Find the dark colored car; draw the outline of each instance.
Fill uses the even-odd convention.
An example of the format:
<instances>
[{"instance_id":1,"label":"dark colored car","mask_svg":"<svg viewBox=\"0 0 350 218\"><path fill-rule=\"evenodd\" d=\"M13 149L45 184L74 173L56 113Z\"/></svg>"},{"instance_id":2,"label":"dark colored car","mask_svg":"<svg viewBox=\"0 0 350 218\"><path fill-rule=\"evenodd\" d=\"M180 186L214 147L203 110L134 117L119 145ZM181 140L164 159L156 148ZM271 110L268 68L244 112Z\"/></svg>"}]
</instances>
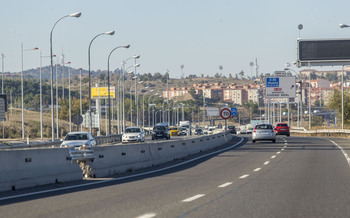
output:
<instances>
[{"instance_id":1,"label":"dark colored car","mask_svg":"<svg viewBox=\"0 0 350 218\"><path fill-rule=\"evenodd\" d=\"M203 130L200 128L195 129L195 133L194 131L195 135L203 135Z\"/></svg>"},{"instance_id":2,"label":"dark colored car","mask_svg":"<svg viewBox=\"0 0 350 218\"><path fill-rule=\"evenodd\" d=\"M152 140L161 138L170 139L170 132L167 127L168 126L162 125L157 125L153 127L152 134Z\"/></svg>"},{"instance_id":3,"label":"dark colored car","mask_svg":"<svg viewBox=\"0 0 350 218\"><path fill-rule=\"evenodd\" d=\"M290 129L287 123L277 123L275 129L276 136L277 135L285 135L289 137L290 135Z\"/></svg>"},{"instance_id":4,"label":"dark colored car","mask_svg":"<svg viewBox=\"0 0 350 218\"><path fill-rule=\"evenodd\" d=\"M228 127L227 125L227 130L232 134L237 134L235 126L229 125Z\"/></svg>"}]
</instances>

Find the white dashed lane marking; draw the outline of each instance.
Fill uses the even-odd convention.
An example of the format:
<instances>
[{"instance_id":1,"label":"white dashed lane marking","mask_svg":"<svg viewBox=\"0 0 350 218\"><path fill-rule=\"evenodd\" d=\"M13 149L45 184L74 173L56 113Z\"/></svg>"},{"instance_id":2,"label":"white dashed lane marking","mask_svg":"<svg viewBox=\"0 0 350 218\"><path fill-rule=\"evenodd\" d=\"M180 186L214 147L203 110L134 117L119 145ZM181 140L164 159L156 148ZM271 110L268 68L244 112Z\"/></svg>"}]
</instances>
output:
<instances>
[{"instance_id":1,"label":"white dashed lane marking","mask_svg":"<svg viewBox=\"0 0 350 218\"><path fill-rule=\"evenodd\" d=\"M263 164L266 165L270 163L270 161L267 161Z\"/></svg>"},{"instance_id":2,"label":"white dashed lane marking","mask_svg":"<svg viewBox=\"0 0 350 218\"><path fill-rule=\"evenodd\" d=\"M190 202L200 198L206 195L204 194L199 194L197 195L196 195L192 197L186 199L181 202Z\"/></svg>"},{"instance_id":3,"label":"white dashed lane marking","mask_svg":"<svg viewBox=\"0 0 350 218\"><path fill-rule=\"evenodd\" d=\"M261 170L261 168L258 168L254 169L254 172L257 172Z\"/></svg>"},{"instance_id":4,"label":"white dashed lane marking","mask_svg":"<svg viewBox=\"0 0 350 218\"><path fill-rule=\"evenodd\" d=\"M248 174L244 174L246 175L242 175L241 177L238 178L242 179L246 178L250 175Z\"/></svg>"},{"instance_id":5,"label":"white dashed lane marking","mask_svg":"<svg viewBox=\"0 0 350 218\"><path fill-rule=\"evenodd\" d=\"M274 156L271 156L272 159L276 158L275 154Z\"/></svg>"},{"instance_id":6,"label":"white dashed lane marking","mask_svg":"<svg viewBox=\"0 0 350 218\"><path fill-rule=\"evenodd\" d=\"M145 214L137 217L138 218L151 218L156 216L156 214L154 213L147 213L149 214Z\"/></svg>"},{"instance_id":7,"label":"white dashed lane marking","mask_svg":"<svg viewBox=\"0 0 350 218\"><path fill-rule=\"evenodd\" d=\"M228 186L232 184L232 182L228 182L223 184L217 187L222 188L223 188Z\"/></svg>"}]
</instances>

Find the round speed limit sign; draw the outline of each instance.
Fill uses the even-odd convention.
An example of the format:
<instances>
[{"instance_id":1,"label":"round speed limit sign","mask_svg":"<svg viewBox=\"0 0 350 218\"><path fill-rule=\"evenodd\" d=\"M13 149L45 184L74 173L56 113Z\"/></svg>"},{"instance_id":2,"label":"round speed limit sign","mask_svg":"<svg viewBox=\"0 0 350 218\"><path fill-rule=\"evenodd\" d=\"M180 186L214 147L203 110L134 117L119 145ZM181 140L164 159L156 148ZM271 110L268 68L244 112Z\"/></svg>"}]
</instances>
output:
<instances>
[{"instance_id":1,"label":"round speed limit sign","mask_svg":"<svg viewBox=\"0 0 350 218\"><path fill-rule=\"evenodd\" d=\"M230 109L226 108L224 108L220 111L220 115L223 119L227 119L230 118L231 114L231 113Z\"/></svg>"}]
</instances>

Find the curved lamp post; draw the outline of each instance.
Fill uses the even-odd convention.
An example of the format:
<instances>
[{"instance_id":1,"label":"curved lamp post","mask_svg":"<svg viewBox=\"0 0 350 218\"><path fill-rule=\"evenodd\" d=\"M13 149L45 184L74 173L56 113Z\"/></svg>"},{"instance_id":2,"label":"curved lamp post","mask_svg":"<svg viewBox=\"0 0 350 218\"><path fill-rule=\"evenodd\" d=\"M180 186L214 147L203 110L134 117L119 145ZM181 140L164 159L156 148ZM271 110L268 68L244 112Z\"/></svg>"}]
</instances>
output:
<instances>
[{"instance_id":1,"label":"curved lamp post","mask_svg":"<svg viewBox=\"0 0 350 218\"><path fill-rule=\"evenodd\" d=\"M91 75L90 58L90 51L92 42L98 37L102 35L114 35L115 31L111 31L107 32L101 33L97 35L90 41L88 49L88 61L89 71L88 69L89 77L89 117L90 121L89 124L89 128L90 134L92 131L92 124L91 107L91 102L92 104L91 97Z\"/></svg>"},{"instance_id":2,"label":"curved lamp post","mask_svg":"<svg viewBox=\"0 0 350 218\"><path fill-rule=\"evenodd\" d=\"M111 121L110 104L110 71L109 66L111 53L112 54L116 49L121 48L129 48L130 46L130 44L122 46L119 46L115 48L109 53L107 66L108 68L107 78L108 88L108 114L109 114L108 118L109 122L108 131L109 135L111 135Z\"/></svg>"},{"instance_id":3,"label":"curved lamp post","mask_svg":"<svg viewBox=\"0 0 350 218\"><path fill-rule=\"evenodd\" d=\"M53 88L53 59L52 42L52 34L55 27L58 22L63 19L67 17L74 17L78 18L81 16L81 12L76 12L62 17L58 20L55 23L52 28L50 35L50 55L51 63L50 67L51 75L51 109L52 127L52 141L54 141L54 130L55 132L54 123L54 105Z\"/></svg>"},{"instance_id":4,"label":"curved lamp post","mask_svg":"<svg viewBox=\"0 0 350 218\"><path fill-rule=\"evenodd\" d=\"M22 105L22 139L25 139L25 135L24 120L24 97L23 80L23 55L24 51L26 51L38 50L38 48L37 47L30 49L26 49L24 50L23 47L23 42L21 45L21 66L22 64L21 69L21 89Z\"/></svg>"}]
</instances>

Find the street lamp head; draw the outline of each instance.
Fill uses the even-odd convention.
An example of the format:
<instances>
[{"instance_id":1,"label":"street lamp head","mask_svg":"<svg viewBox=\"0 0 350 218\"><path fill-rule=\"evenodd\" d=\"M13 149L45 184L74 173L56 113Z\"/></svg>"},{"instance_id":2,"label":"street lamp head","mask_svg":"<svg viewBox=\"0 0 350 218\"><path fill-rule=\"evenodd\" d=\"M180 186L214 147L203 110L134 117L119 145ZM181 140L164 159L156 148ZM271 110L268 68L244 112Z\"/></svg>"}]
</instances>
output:
<instances>
[{"instance_id":1,"label":"street lamp head","mask_svg":"<svg viewBox=\"0 0 350 218\"><path fill-rule=\"evenodd\" d=\"M68 16L73 17L79 18L81 16L81 12L77 12L73 13Z\"/></svg>"},{"instance_id":2,"label":"street lamp head","mask_svg":"<svg viewBox=\"0 0 350 218\"><path fill-rule=\"evenodd\" d=\"M135 72L134 71L130 71L127 73L131 74Z\"/></svg>"},{"instance_id":3,"label":"street lamp head","mask_svg":"<svg viewBox=\"0 0 350 218\"><path fill-rule=\"evenodd\" d=\"M136 55L132 57L135 59L139 59L140 57L140 55Z\"/></svg>"},{"instance_id":4,"label":"street lamp head","mask_svg":"<svg viewBox=\"0 0 350 218\"><path fill-rule=\"evenodd\" d=\"M141 81L137 83L139 83L140 84L144 82L142 81Z\"/></svg>"},{"instance_id":5,"label":"street lamp head","mask_svg":"<svg viewBox=\"0 0 350 218\"><path fill-rule=\"evenodd\" d=\"M134 67L139 67L141 65L139 64L135 64Z\"/></svg>"},{"instance_id":6,"label":"street lamp head","mask_svg":"<svg viewBox=\"0 0 350 218\"><path fill-rule=\"evenodd\" d=\"M124 45L123 48L129 48L130 46L130 44L126 45Z\"/></svg>"},{"instance_id":7,"label":"street lamp head","mask_svg":"<svg viewBox=\"0 0 350 218\"><path fill-rule=\"evenodd\" d=\"M115 31L108 31L110 32L105 32L106 35L114 35Z\"/></svg>"},{"instance_id":8,"label":"street lamp head","mask_svg":"<svg viewBox=\"0 0 350 218\"><path fill-rule=\"evenodd\" d=\"M350 27L349 25L345 24L339 24L340 28L345 28Z\"/></svg>"}]
</instances>

